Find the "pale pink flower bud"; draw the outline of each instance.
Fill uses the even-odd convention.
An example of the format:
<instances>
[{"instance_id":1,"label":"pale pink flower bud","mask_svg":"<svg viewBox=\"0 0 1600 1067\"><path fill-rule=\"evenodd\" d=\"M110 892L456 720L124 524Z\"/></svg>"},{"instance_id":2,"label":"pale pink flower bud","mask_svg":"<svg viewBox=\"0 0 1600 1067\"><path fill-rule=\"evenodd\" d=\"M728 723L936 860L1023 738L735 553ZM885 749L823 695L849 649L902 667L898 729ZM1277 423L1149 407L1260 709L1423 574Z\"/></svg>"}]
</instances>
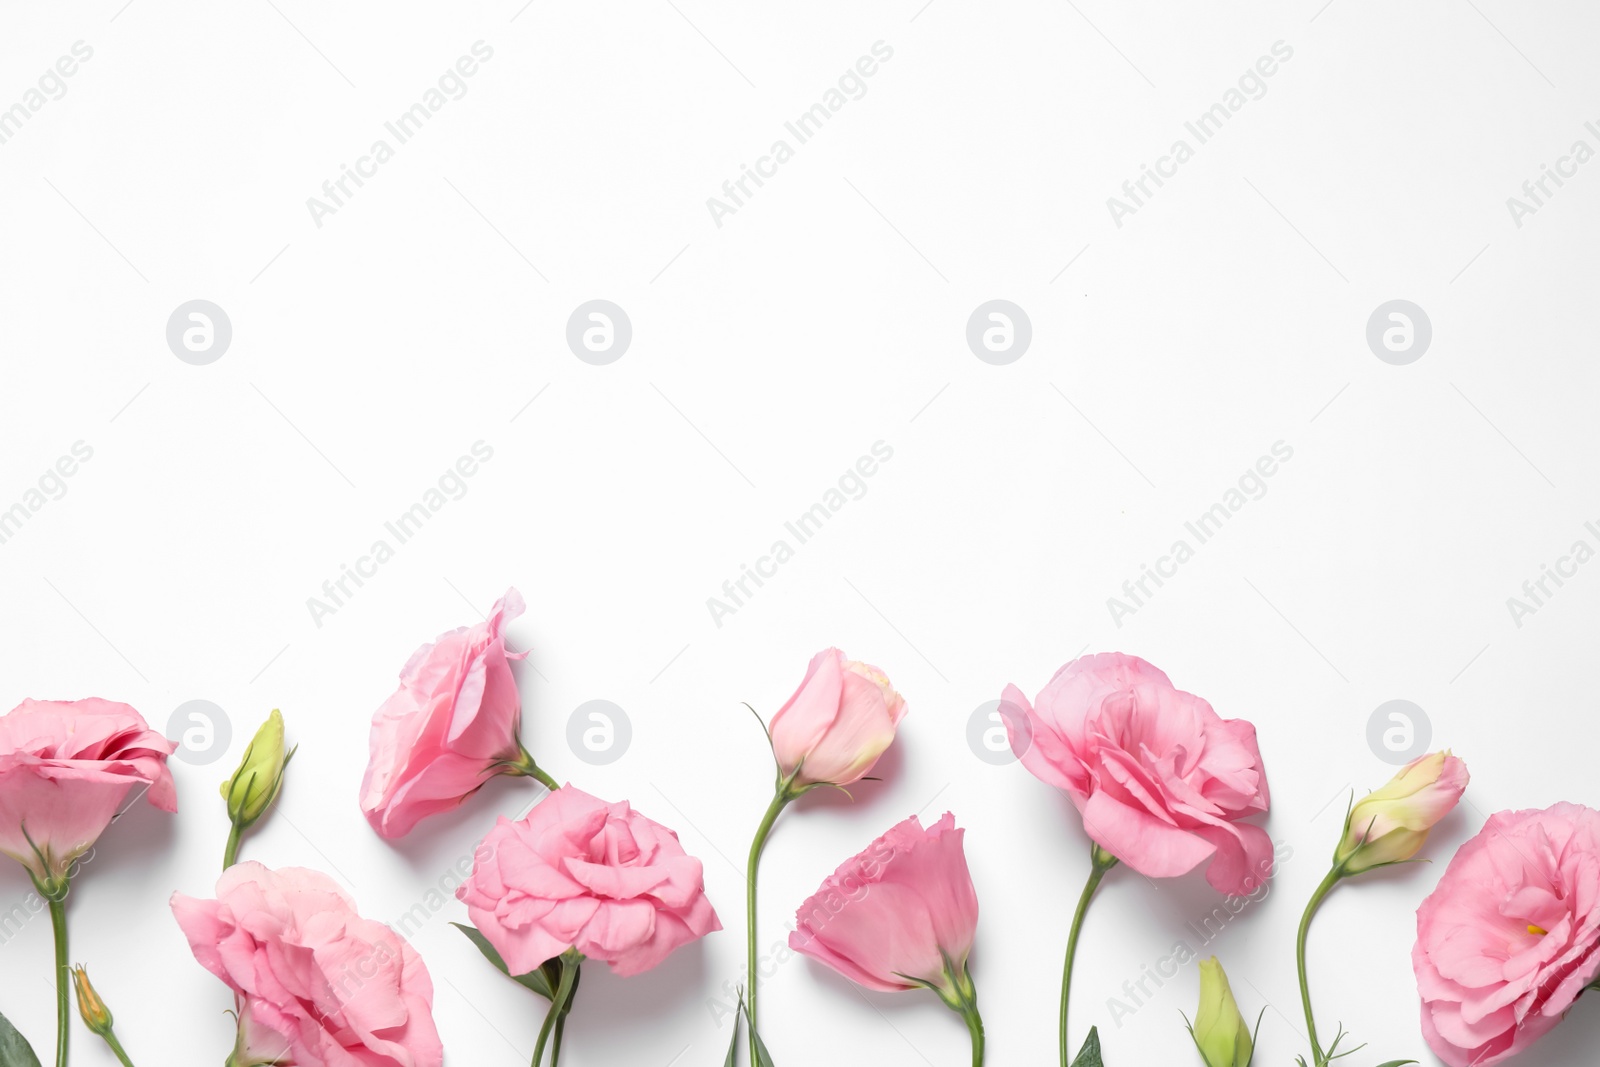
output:
<instances>
[{"instance_id":1,"label":"pale pink flower bud","mask_svg":"<svg viewBox=\"0 0 1600 1067\"><path fill-rule=\"evenodd\" d=\"M1346 874L1355 874L1378 866L1412 859L1421 849L1431 829L1457 805L1470 779L1465 763L1447 751L1426 754L1402 768L1388 784L1369 794L1353 806L1347 820L1344 836L1335 857L1335 867L1342 867Z\"/></svg>"},{"instance_id":2,"label":"pale pink flower bud","mask_svg":"<svg viewBox=\"0 0 1600 1067\"><path fill-rule=\"evenodd\" d=\"M799 688L773 718L769 730L775 756L785 779L793 776L797 788L823 784L846 786L867 775L894 739L897 726L906 713L906 704L881 670L869 664L849 660L835 647L815 655Z\"/></svg>"}]
</instances>

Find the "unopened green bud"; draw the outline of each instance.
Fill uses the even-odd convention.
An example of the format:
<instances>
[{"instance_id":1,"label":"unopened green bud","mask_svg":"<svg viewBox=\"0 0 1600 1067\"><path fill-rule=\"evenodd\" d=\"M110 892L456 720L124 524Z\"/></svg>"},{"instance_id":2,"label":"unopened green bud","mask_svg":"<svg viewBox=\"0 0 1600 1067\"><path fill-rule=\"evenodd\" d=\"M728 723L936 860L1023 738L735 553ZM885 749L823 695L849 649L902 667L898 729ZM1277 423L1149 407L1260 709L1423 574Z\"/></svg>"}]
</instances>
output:
<instances>
[{"instance_id":1,"label":"unopened green bud","mask_svg":"<svg viewBox=\"0 0 1600 1067\"><path fill-rule=\"evenodd\" d=\"M1237 1005L1225 972L1217 959L1213 957L1200 962L1200 1000L1196 1016L1191 1028L1191 1034L1207 1067L1249 1067L1253 1057L1254 1043L1253 1036Z\"/></svg>"},{"instance_id":2,"label":"unopened green bud","mask_svg":"<svg viewBox=\"0 0 1600 1067\"><path fill-rule=\"evenodd\" d=\"M285 732L281 711L274 709L255 735L245 752L240 765L231 778L222 784L221 793L226 802L229 815L235 826L241 829L251 826L269 809L279 794L285 769L294 751L285 752Z\"/></svg>"},{"instance_id":3,"label":"unopened green bud","mask_svg":"<svg viewBox=\"0 0 1600 1067\"><path fill-rule=\"evenodd\" d=\"M79 1011L87 1027L97 1035L105 1036L111 1032L113 1023L112 1014L92 986L84 966L75 966L71 972Z\"/></svg>"}]
</instances>

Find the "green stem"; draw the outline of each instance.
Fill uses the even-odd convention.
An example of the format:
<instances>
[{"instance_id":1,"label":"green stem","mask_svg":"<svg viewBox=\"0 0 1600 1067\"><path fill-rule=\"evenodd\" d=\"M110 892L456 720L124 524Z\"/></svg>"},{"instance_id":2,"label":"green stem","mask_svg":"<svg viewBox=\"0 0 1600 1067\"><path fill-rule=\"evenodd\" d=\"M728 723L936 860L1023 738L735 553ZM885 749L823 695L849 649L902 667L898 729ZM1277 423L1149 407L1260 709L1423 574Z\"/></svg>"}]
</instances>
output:
<instances>
[{"instance_id":1,"label":"green stem","mask_svg":"<svg viewBox=\"0 0 1600 1067\"><path fill-rule=\"evenodd\" d=\"M558 1067L566 1017L566 1013L564 1012L556 1019L551 1045L551 1067Z\"/></svg>"},{"instance_id":2,"label":"green stem","mask_svg":"<svg viewBox=\"0 0 1600 1067\"><path fill-rule=\"evenodd\" d=\"M135 1067L113 1032L108 1030L103 1036L104 1041L110 1048L124 1067Z\"/></svg>"},{"instance_id":3,"label":"green stem","mask_svg":"<svg viewBox=\"0 0 1600 1067\"><path fill-rule=\"evenodd\" d=\"M61 897L48 900L54 936L58 1034L57 1041L56 1067L67 1067L70 1030L70 1019L68 990L70 983L69 971L67 930L64 905L65 893Z\"/></svg>"},{"instance_id":4,"label":"green stem","mask_svg":"<svg viewBox=\"0 0 1600 1067\"><path fill-rule=\"evenodd\" d=\"M1076 952L1082 926L1090 903L1104 876L1119 861L1097 845L1092 845L1092 871L1079 900L1071 928L1064 962L1060 1004L1059 1039L1060 1067L1070 1067L1071 1053L1068 1037L1068 1014L1071 982Z\"/></svg>"},{"instance_id":5,"label":"green stem","mask_svg":"<svg viewBox=\"0 0 1600 1067\"><path fill-rule=\"evenodd\" d=\"M1313 918L1323 901L1343 876L1342 868L1336 865L1317 888L1307 905L1299 927L1297 939L1297 969L1307 1028L1313 1054L1313 1067L1324 1067L1327 1061L1319 1044L1309 989L1306 962L1306 951L1308 932Z\"/></svg>"},{"instance_id":6,"label":"green stem","mask_svg":"<svg viewBox=\"0 0 1600 1067\"><path fill-rule=\"evenodd\" d=\"M545 1047L559 1014L553 1002L540 1029L531 1061L531 1067L540 1067Z\"/></svg>"},{"instance_id":7,"label":"green stem","mask_svg":"<svg viewBox=\"0 0 1600 1067\"><path fill-rule=\"evenodd\" d=\"M977 1004L977 994L966 962L957 965L941 947L940 954L944 961L943 982L918 981L933 990L947 1007L961 1015L968 1029L971 1040L973 1067L981 1067L984 1059L985 1038L983 1025Z\"/></svg>"},{"instance_id":8,"label":"green stem","mask_svg":"<svg viewBox=\"0 0 1600 1067\"><path fill-rule=\"evenodd\" d=\"M551 1067L558 1067L564 1032L565 1023L573 1005L581 978L581 972L575 963L572 987L567 1000L556 1020L552 1036L550 1061Z\"/></svg>"},{"instance_id":9,"label":"green stem","mask_svg":"<svg viewBox=\"0 0 1600 1067\"><path fill-rule=\"evenodd\" d=\"M985 1053L985 1034L982 1020L977 1007L975 990L971 995L962 997L960 1011L967 1026L971 1038L972 1058L972 1067L982 1067Z\"/></svg>"},{"instance_id":10,"label":"green stem","mask_svg":"<svg viewBox=\"0 0 1600 1067\"><path fill-rule=\"evenodd\" d=\"M779 784L772 801L765 813L750 847L747 865L747 1012L749 1027L749 1054L752 1067L757 1063L756 1047L758 964L757 941L757 879L759 862L768 837L778 817L784 808L795 796L789 792L790 781L782 780Z\"/></svg>"},{"instance_id":11,"label":"green stem","mask_svg":"<svg viewBox=\"0 0 1600 1067\"><path fill-rule=\"evenodd\" d=\"M530 1067L539 1067L542 1060L545 1047L553 1028L560 1018L572 990L579 964L576 960L564 958L562 962L562 973L554 999L538 1037Z\"/></svg>"},{"instance_id":12,"label":"green stem","mask_svg":"<svg viewBox=\"0 0 1600 1067\"><path fill-rule=\"evenodd\" d=\"M531 777L546 787L549 791L554 792L560 788L560 784L537 765L532 755L519 745L519 756L515 759L502 762L495 765L499 772L515 776Z\"/></svg>"},{"instance_id":13,"label":"green stem","mask_svg":"<svg viewBox=\"0 0 1600 1067\"><path fill-rule=\"evenodd\" d=\"M237 862L237 856L242 836L242 826L236 822L232 824L225 849L223 869L227 870Z\"/></svg>"}]
</instances>

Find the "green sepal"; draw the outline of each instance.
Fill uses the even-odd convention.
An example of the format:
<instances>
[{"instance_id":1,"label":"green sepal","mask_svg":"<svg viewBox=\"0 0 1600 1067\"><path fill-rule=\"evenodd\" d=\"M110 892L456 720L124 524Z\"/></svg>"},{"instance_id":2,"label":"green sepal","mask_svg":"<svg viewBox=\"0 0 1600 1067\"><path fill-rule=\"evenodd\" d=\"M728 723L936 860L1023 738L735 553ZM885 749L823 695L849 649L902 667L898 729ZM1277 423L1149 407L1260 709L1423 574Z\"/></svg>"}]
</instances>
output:
<instances>
[{"instance_id":1,"label":"green sepal","mask_svg":"<svg viewBox=\"0 0 1600 1067\"><path fill-rule=\"evenodd\" d=\"M1251 1035L1251 1042L1252 1052L1244 1067L1251 1067L1255 1054L1259 1047L1258 1042L1259 1033L1266 1009L1264 1007L1259 1014L1255 1028ZM1180 1015L1184 1019L1186 1030L1199 1050L1199 1040L1192 1023L1185 1014L1180 1011ZM1304 1067L1304 1058L1297 1058L1298 1062ZM1394 1067L1393 1063L1379 1067ZM1202 1051L1202 1060L1204 1056Z\"/></svg>"},{"instance_id":2,"label":"green sepal","mask_svg":"<svg viewBox=\"0 0 1600 1067\"><path fill-rule=\"evenodd\" d=\"M1077 1056L1073 1061L1072 1067L1103 1067L1103 1062L1097 1028L1091 1028L1089 1034Z\"/></svg>"},{"instance_id":3,"label":"green sepal","mask_svg":"<svg viewBox=\"0 0 1600 1067\"><path fill-rule=\"evenodd\" d=\"M471 926L452 922L451 925L460 931L477 947L484 957L502 973L549 1001L555 1001L555 989L548 971L542 967L524 975L511 975L505 962L493 945L478 930ZM559 982L559 961L556 961L556 982ZM0 1067L9 1067L1 1061Z\"/></svg>"},{"instance_id":4,"label":"green sepal","mask_svg":"<svg viewBox=\"0 0 1600 1067\"><path fill-rule=\"evenodd\" d=\"M0 1067L40 1067L40 1062L25 1037L13 1027L3 1014L0 1014Z\"/></svg>"}]
</instances>

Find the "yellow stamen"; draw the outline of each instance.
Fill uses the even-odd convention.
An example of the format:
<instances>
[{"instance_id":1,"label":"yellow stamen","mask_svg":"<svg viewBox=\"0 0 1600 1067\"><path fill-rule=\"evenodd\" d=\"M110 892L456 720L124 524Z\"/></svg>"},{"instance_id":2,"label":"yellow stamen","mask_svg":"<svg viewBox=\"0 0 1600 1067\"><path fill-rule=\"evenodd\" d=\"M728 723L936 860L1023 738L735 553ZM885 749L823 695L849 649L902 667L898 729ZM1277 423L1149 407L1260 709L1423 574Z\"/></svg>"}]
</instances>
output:
<instances>
[{"instance_id":1,"label":"yellow stamen","mask_svg":"<svg viewBox=\"0 0 1600 1067\"><path fill-rule=\"evenodd\" d=\"M1529 924L1527 927L1527 931L1531 934L1537 936L1544 936L1548 934L1548 931L1534 924Z\"/></svg>"}]
</instances>

